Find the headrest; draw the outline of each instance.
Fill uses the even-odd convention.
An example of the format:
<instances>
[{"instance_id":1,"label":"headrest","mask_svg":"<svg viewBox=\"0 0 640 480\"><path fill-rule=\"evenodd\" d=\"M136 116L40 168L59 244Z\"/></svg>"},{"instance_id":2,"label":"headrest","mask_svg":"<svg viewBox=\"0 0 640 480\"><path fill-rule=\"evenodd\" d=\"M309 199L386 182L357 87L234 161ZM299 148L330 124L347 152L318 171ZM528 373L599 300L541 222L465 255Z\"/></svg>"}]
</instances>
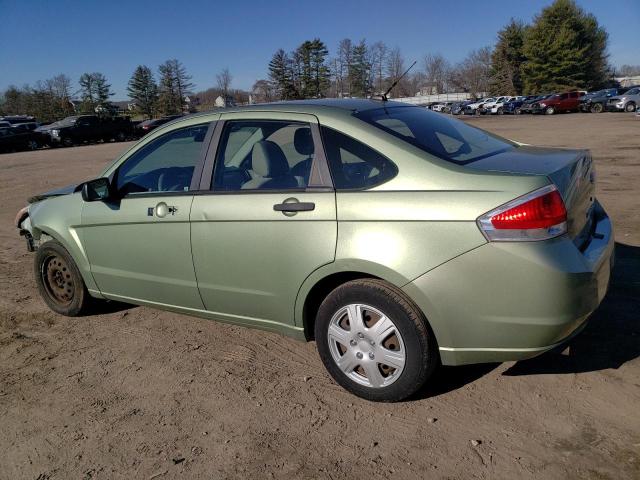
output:
<instances>
[{"instance_id":1,"label":"headrest","mask_svg":"<svg viewBox=\"0 0 640 480\"><path fill-rule=\"evenodd\" d=\"M306 127L296 129L294 136L294 146L297 152L302 155L309 155L313 154L314 150L314 146L310 128Z\"/></svg>"},{"instance_id":2,"label":"headrest","mask_svg":"<svg viewBox=\"0 0 640 480\"><path fill-rule=\"evenodd\" d=\"M285 175L289 172L289 165L283 152L277 144L271 141L260 141L253 145L252 154L252 170L258 175L264 177L277 177Z\"/></svg>"}]
</instances>

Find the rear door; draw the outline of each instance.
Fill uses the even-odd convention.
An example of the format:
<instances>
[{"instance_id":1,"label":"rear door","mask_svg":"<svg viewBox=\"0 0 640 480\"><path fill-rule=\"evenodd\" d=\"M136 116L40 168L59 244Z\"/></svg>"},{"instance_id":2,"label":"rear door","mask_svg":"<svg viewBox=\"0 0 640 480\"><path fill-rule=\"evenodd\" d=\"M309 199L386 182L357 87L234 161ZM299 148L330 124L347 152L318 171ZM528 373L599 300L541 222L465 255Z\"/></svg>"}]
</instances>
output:
<instances>
[{"instance_id":1,"label":"rear door","mask_svg":"<svg viewBox=\"0 0 640 480\"><path fill-rule=\"evenodd\" d=\"M317 268L334 261L337 235L336 200L320 139L316 116L301 114L257 112L223 114L214 134L215 149L210 150L200 185L201 191L194 199L191 211L191 232L193 259L200 293L206 309L214 313L218 319L234 323L251 324L269 329L281 324L292 326L296 296L304 280Z\"/></svg>"}]
</instances>

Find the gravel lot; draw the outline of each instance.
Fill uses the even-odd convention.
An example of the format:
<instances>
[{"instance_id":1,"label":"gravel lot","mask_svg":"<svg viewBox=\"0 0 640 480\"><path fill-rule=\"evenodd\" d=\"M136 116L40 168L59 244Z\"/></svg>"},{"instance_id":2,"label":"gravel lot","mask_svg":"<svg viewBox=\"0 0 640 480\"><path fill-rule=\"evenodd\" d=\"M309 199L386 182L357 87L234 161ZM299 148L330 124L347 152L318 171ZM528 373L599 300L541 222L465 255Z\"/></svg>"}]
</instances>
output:
<instances>
[{"instance_id":1,"label":"gravel lot","mask_svg":"<svg viewBox=\"0 0 640 480\"><path fill-rule=\"evenodd\" d=\"M640 219L640 118L624 114L569 114L552 116L484 117L465 120L515 140L534 144L591 148L597 166L599 198L615 222L618 255L611 290L584 333L565 350L524 362L441 369L438 379L411 401L393 405L368 403L346 393L327 377L312 343L304 344L280 336L144 308L113 307L109 313L71 320L51 313L39 298L33 281L32 260L11 222L29 195L92 177L129 145L122 143L0 155L0 239L5 247L0 252L0 437L1 479L136 478L313 478L416 479L429 478L546 479L640 479Z\"/></svg>"}]
</instances>

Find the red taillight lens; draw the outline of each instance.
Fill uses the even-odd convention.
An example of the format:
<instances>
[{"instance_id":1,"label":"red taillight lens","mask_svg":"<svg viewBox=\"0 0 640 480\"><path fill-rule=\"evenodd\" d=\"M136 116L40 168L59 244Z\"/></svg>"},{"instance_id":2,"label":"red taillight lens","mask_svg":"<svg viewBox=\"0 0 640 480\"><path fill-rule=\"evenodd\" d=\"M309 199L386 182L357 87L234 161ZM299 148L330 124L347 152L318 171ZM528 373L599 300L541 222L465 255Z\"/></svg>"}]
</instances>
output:
<instances>
[{"instance_id":1,"label":"red taillight lens","mask_svg":"<svg viewBox=\"0 0 640 480\"><path fill-rule=\"evenodd\" d=\"M477 224L487 239L491 241L532 241L545 240L559 236L567 232L567 212L562 197L554 185L548 185L505 204L483 215L477 219Z\"/></svg>"},{"instance_id":2,"label":"red taillight lens","mask_svg":"<svg viewBox=\"0 0 640 480\"><path fill-rule=\"evenodd\" d=\"M521 204L508 209L491 217L491 223L495 229L531 229L548 228L566 221L567 217L567 213L562 198L557 190L553 190L539 197L532 199Z\"/></svg>"},{"instance_id":3,"label":"red taillight lens","mask_svg":"<svg viewBox=\"0 0 640 480\"><path fill-rule=\"evenodd\" d=\"M149 129L149 126L148 125L144 125L143 124L142 129L147 130Z\"/></svg>"}]
</instances>

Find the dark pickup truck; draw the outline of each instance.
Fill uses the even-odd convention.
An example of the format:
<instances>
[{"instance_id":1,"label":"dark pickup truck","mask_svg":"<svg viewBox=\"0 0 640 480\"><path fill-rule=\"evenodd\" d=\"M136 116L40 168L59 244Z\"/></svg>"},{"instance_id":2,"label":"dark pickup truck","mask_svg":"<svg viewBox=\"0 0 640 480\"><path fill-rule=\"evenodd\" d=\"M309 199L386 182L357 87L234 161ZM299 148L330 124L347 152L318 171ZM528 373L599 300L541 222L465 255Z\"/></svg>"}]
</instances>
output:
<instances>
[{"instance_id":1,"label":"dark pickup truck","mask_svg":"<svg viewBox=\"0 0 640 480\"><path fill-rule=\"evenodd\" d=\"M70 116L48 126L47 132L50 137L50 144L53 146L70 146L82 143L113 140L118 141L123 141L133 136L133 126L129 118L121 117L115 117L103 118L93 115Z\"/></svg>"}]
</instances>

